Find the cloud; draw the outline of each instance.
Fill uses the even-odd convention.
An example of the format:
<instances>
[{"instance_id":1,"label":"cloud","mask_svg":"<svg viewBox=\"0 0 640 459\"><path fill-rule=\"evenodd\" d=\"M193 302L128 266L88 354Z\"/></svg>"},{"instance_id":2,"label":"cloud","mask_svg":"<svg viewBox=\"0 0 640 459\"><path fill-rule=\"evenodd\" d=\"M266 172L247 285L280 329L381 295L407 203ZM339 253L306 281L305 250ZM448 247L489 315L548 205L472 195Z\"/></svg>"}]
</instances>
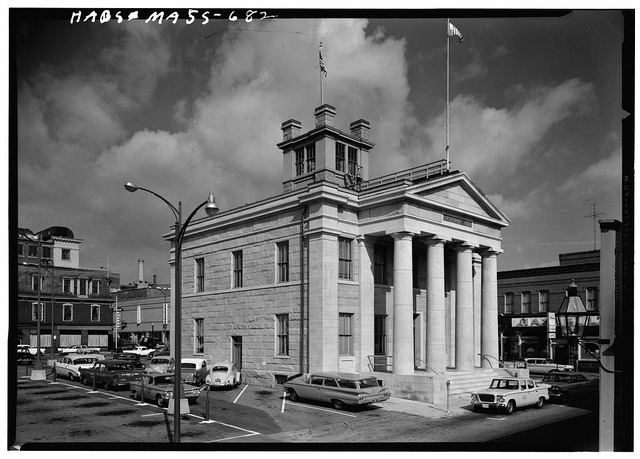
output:
<instances>
[{"instance_id":1,"label":"cloud","mask_svg":"<svg viewBox=\"0 0 640 459\"><path fill-rule=\"evenodd\" d=\"M589 197L592 201L604 200L609 201L611 197L616 197L620 203L621 195L622 155L621 149L617 149L608 156L580 171L569 176L558 188L557 192L571 200L582 201Z\"/></svg>"},{"instance_id":2,"label":"cloud","mask_svg":"<svg viewBox=\"0 0 640 459\"><path fill-rule=\"evenodd\" d=\"M451 159L454 169L460 169L462 164L466 173L480 182L491 192L496 185L504 186L494 177L505 176L515 176L520 167L534 156L551 130L560 123L590 109L594 95L593 85L574 79L552 86L520 87L516 93L520 95L511 108L488 107L477 97L466 95L459 95L450 102L450 133ZM430 121L423 131L433 145L445 145L445 133L441 127L447 125L444 113Z\"/></svg>"}]
</instances>

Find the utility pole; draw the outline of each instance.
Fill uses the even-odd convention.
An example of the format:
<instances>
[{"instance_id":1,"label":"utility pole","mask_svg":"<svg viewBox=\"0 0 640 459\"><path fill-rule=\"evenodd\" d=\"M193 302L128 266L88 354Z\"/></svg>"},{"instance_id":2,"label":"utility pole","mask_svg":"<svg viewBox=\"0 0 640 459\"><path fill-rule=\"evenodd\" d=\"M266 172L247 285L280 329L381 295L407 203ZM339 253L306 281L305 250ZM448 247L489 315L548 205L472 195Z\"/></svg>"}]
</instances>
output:
<instances>
[{"instance_id":1,"label":"utility pole","mask_svg":"<svg viewBox=\"0 0 640 459\"><path fill-rule=\"evenodd\" d=\"M597 217L604 214L604 212L596 212L596 205L594 202L593 207L593 209L591 214L584 216L586 218L593 218L593 238L594 236L593 244L594 244L593 248L594 252L596 249L596 235Z\"/></svg>"}]
</instances>

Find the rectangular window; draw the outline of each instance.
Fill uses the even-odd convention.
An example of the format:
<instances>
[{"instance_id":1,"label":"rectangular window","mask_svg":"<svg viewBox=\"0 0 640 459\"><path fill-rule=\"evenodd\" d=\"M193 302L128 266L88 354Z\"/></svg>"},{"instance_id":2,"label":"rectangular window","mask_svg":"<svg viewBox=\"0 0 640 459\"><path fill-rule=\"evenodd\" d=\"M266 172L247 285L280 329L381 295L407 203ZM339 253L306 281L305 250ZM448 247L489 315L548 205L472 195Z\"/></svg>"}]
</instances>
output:
<instances>
[{"instance_id":1,"label":"rectangular window","mask_svg":"<svg viewBox=\"0 0 640 459\"><path fill-rule=\"evenodd\" d=\"M53 258L52 257L52 248L50 247L42 247L42 258L49 259Z\"/></svg>"},{"instance_id":2,"label":"rectangular window","mask_svg":"<svg viewBox=\"0 0 640 459\"><path fill-rule=\"evenodd\" d=\"M204 318L195 319L195 338L194 347L196 353L204 353Z\"/></svg>"},{"instance_id":3,"label":"rectangular window","mask_svg":"<svg viewBox=\"0 0 640 459\"><path fill-rule=\"evenodd\" d=\"M199 258L195 260L196 262L196 292L204 292L204 258Z\"/></svg>"},{"instance_id":4,"label":"rectangular window","mask_svg":"<svg viewBox=\"0 0 640 459\"><path fill-rule=\"evenodd\" d=\"M542 290L540 291L539 292L539 312L548 312L549 310L549 291L547 290Z\"/></svg>"},{"instance_id":5,"label":"rectangular window","mask_svg":"<svg viewBox=\"0 0 640 459\"><path fill-rule=\"evenodd\" d=\"M87 294L88 280L86 279L80 279L79 282L79 290L78 294L82 296L86 296Z\"/></svg>"},{"instance_id":6,"label":"rectangular window","mask_svg":"<svg viewBox=\"0 0 640 459\"><path fill-rule=\"evenodd\" d=\"M73 321L73 305L69 304L64 304L63 307L63 321L67 322L69 321Z\"/></svg>"},{"instance_id":7,"label":"rectangular window","mask_svg":"<svg viewBox=\"0 0 640 459\"><path fill-rule=\"evenodd\" d=\"M296 176L302 175L304 172L304 150L303 148L299 148L295 150L295 164Z\"/></svg>"},{"instance_id":8,"label":"rectangular window","mask_svg":"<svg viewBox=\"0 0 640 459\"><path fill-rule=\"evenodd\" d=\"M345 172L345 145L337 142L336 145L336 150L335 152L336 156L336 160L335 167L337 171Z\"/></svg>"},{"instance_id":9,"label":"rectangular window","mask_svg":"<svg viewBox=\"0 0 640 459\"><path fill-rule=\"evenodd\" d=\"M316 161L315 144L311 144L306 146L306 155L307 169L307 173L313 172L316 168Z\"/></svg>"},{"instance_id":10,"label":"rectangular window","mask_svg":"<svg viewBox=\"0 0 640 459\"><path fill-rule=\"evenodd\" d=\"M526 292L521 292L521 312L524 313L531 313L531 293L528 291L524 291Z\"/></svg>"},{"instance_id":11,"label":"rectangular window","mask_svg":"<svg viewBox=\"0 0 640 459\"><path fill-rule=\"evenodd\" d=\"M32 321L38 322L38 303L32 303ZM42 322L46 320L45 315L45 305L44 303L40 303L40 321Z\"/></svg>"},{"instance_id":12,"label":"rectangular window","mask_svg":"<svg viewBox=\"0 0 640 459\"><path fill-rule=\"evenodd\" d=\"M64 260L70 260L71 258L71 253L70 249L62 249L61 252L61 258Z\"/></svg>"},{"instance_id":13,"label":"rectangular window","mask_svg":"<svg viewBox=\"0 0 640 459\"><path fill-rule=\"evenodd\" d=\"M28 256L31 257L38 257L38 247L33 245L30 245L28 248Z\"/></svg>"},{"instance_id":14,"label":"rectangular window","mask_svg":"<svg viewBox=\"0 0 640 459\"><path fill-rule=\"evenodd\" d=\"M142 321L140 320L142 319L141 316L142 311L140 305L138 305L137 308L136 315L136 319L137 325L140 325Z\"/></svg>"},{"instance_id":15,"label":"rectangular window","mask_svg":"<svg viewBox=\"0 0 640 459\"><path fill-rule=\"evenodd\" d=\"M69 278L64 278L63 281L63 292L68 294L72 294L74 293L73 288L73 284L74 286L73 280Z\"/></svg>"},{"instance_id":16,"label":"rectangular window","mask_svg":"<svg viewBox=\"0 0 640 459\"><path fill-rule=\"evenodd\" d=\"M586 292L586 309L589 311L598 311L598 289L595 287L587 287Z\"/></svg>"},{"instance_id":17,"label":"rectangular window","mask_svg":"<svg viewBox=\"0 0 640 459\"><path fill-rule=\"evenodd\" d=\"M509 292L504 294L504 299L505 309L504 313L507 314L513 314L514 302L514 298L513 293Z\"/></svg>"},{"instance_id":18,"label":"rectangular window","mask_svg":"<svg viewBox=\"0 0 640 459\"><path fill-rule=\"evenodd\" d=\"M91 321L94 322L99 322L100 320L100 305L91 305Z\"/></svg>"},{"instance_id":19,"label":"rectangular window","mask_svg":"<svg viewBox=\"0 0 640 459\"><path fill-rule=\"evenodd\" d=\"M289 356L289 314L276 314L277 326L277 355L282 356Z\"/></svg>"},{"instance_id":20,"label":"rectangular window","mask_svg":"<svg viewBox=\"0 0 640 459\"><path fill-rule=\"evenodd\" d=\"M100 293L99 291L100 289L100 281L98 280L92 280L90 284L90 293L96 295Z\"/></svg>"},{"instance_id":21,"label":"rectangular window","mask_svg":"<svg viewBox=\"0 0 640 459\"><path fill-rule=\"evenodd\" d=\"M339 355L353 355L353 345L352 326L352 322L353 314L349 314L339 313Z\"/></svg>"},{"instance_id":22,"label":"rectangular window","mask_svg":"<svg viewBox=\"0 0 640 459\"><path fill-rule=\"evenodd\" d=\"M351 240L344 238L338 238L339 252L339 279L352 279L352 263Z\"/></svg>"},{"instance_id":23,"label":"rectangular window","mask_svg":"<svg viewBox=\"0 0 640 459\"><path fill-rule=\"evenodd\" d=\"M40 276L40 281L38 284L38 276L36 275L32 275L31 278L31 290L36 291L41 290L43 285L43 282L44 278Z\"/></svg>"},{"instance_id":24,"label":"rectangular window","mask_svg":"<svg viewBox=\"0 0 640 459\"><path fill-rule=\"evenodd\" d=\"M376 244L374 247L374 283L379 284L388 284L387 269L387 247L383 245Z\"/></svg>"},{"instance_id":25,"label":"rectangular window","mask_svg":"<svg viewBox=\"0 0 640 459\"><path fill-rule=\"evenodd\" d=\"M18 256L23 256L24 254L24 245L22 244L18 244Z\"/></svg>"},{"instance_id":26,"label":"rectangular window","mask_svg":"<svg viewBox=\"0 0 640 459\"><path fill-rule=\"evenodd\" d=\"M242 251L233 252L233 288L243 287L243 256Z\"/></svg>"},{"instance_id":27,"label":"rectangular window","mask_svg":"<svg viewBox=\"0 0 640 459\"><path fill-rule=\"evenodd\" d=\"M357 155L358 151L357 149L353 147L349 147L348 152L348 171L350 174L357 175L357 168L358 164Z\"/></svg>"},{"instance_id":28,"label":"rectangular window","mask_svg":"<svg viewBox=\"0 0 640 459\"><path fill-rule=\"evenodd\" d=\"M278 282L289 282L289 241L284 241L277 244L278 268Z\"/></svg>"},{"instance_id":29,"label":"rectangular window","mask_svg":"<svg viewBox=\"0 0 640 459\"><path fill-rule=\"evenodd\" d=\"M374 322L374 355L386 355L386 350L387 346L386 339L386 316L382 315L375 315Z\"/></svg>"}]
</instances>

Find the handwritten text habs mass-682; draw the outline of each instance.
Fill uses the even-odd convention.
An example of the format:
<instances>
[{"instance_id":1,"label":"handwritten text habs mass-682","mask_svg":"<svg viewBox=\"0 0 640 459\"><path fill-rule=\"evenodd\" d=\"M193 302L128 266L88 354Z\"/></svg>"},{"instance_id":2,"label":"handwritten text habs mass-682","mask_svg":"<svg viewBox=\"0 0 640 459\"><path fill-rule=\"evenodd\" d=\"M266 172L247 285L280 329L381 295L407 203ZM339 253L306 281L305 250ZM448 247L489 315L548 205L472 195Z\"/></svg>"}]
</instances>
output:
<instances>
[{"instance_id":1,"label":"handwritten text habs mass-682","mask_svg":"<svg viewBox=\"0 0 640 459\"><path fill-rule=\"evenodd\" d=\"M219 13L208 11L200 11L196 9L189 9L184 19L186 24L192 24L198 20L203 25L207 24L212 18L226 18L230 21L234 22L239 19L249 23L254 20L261 20L273 18L277 16L267 14L267 12L248 9L240 12L232 11L227 15L227 13ZM140 19L138 11L133 11L127 14L125 18L120 10L113 14L109 10L104 10L100 13L93 11L83 15L82 11L72 12L71 17L70 24L85 22L94 22L106 23L110 21L122 22ZM166 20L175 24L180 20L180 13L176 11L167 14L163 11L154 11L145 19L145 23L156 22L159 24Z\"/></svg>"}]
</instances>

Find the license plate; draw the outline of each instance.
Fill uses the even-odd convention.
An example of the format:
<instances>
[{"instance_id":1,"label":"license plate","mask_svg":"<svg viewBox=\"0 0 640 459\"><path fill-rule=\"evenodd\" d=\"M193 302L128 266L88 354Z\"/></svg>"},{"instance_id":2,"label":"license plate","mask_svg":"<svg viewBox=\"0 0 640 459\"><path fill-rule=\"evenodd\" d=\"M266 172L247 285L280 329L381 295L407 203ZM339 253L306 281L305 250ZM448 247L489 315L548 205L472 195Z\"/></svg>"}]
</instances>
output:
<instances>
[{"instance_id":1,"label":"license plate","mask_svg":"<svg viewBox=\"0 0 640 459\"><path fill-rule=\"evenodd\" d=\"M489 408L489 405L485 403L483 403L482 406L482 408Z\"/></svg>"}]
</instances>

